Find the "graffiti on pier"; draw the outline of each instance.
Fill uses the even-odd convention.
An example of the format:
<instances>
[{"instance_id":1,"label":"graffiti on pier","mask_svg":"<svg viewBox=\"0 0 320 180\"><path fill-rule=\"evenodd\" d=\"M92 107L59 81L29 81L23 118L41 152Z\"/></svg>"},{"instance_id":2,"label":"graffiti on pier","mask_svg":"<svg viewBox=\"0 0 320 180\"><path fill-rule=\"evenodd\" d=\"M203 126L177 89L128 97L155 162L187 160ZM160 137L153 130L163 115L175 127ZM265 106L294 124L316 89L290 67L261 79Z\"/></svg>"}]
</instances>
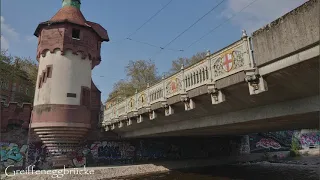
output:
<instances>
[{"instance_id":1,"label":"graffiti on pier","mask_svg":"<svg viewBox=\"0 0 320 180\"><path fill-rule=\"evenodd\" d=\"M219 142L212 140L207 141L203 140L192 140L186 139L182 141L178 139L174 140L170 139L171 140L151 140L145 139L147 140L114 141L95 141L87 144L82 148L78 151L72 154L73 157L72 162L75 167L87 166L91 166L115 164L126 164L136 162L146 161L153 160L168 160L188 158L204 158L209 156L220 155L221 153L226 155L228 154L227 145L227 141L224 141L225 143L218 146L214 146ZM190 141L193 141L193 146L190 146Z\"/></svg>"},{"instance_id":2,"label":"graffiti on pier","mask_svg":"<svg viewBox=\"0 0 320 180\"><path fill-rule=\"evenodd\" d=\"M76 167L82 167L86 165L86 156L87 156L89 152L87 151L91 151L87 148L83 148L85 149L80 150L77 152L73 153L74 158L72 160L73 165Z\"/></svg>"},{"instance_id":3,"label":"graffiti on pier","mask_svg":"<svg viewBox=\"0 0 320 180\"><path fill-rule=\"evenodd\" d=\"M125 159L131 158L134 156L134 152L135 150L134 146L131 146L130 143L126 142L112 142L105 141L101 142L95 142L95 143L91 145L91 151L95 158L102 159L112 160Z\"/></svg>"},{"instance_id":4,"label":"graffiti on pier","mask_svg":"<svg viewBox=\"0 0 320 180\"><path fill-rule=\"evenodd\" d=\"M250 139L250 152L275 151L277 151L290 150L294 141L299 143L298 146L302 149L306 149L320 147L320 131L318 130L309 130L305 129L303 130L290 130L286 131L270 132L259 133L255 134L251 134L249 135Z\"/></svg>"},{"instance_id":5,"label":"graffiti on pier","mask_svg":"<svg viewBox=\"0 0 320 180\"><path fill-rule=\"evenodd\" d=\"M51 165L47 160L47 152L46 147L39 142L32 142L34 143L30 143L27 145L23 145L28 148L25 150L23 154L24 156L23 160L25 161L24 165L26 166L33 165L37 168L40 169L47 169L51 167ZM21 147L20 151L21 153L21 149L22 149Z\"/></svg>"},{"instance_id":6,"label":"graffiti on pier","mask_svg":"<svg viewBox=\"0 0 320 180\"><path fill-rule=\"evenodd\" d=\"M23 161L27 151L28 147L27 145L23 145L19 147L18 145L14 143L0 142L0 146L1 162L1 168L6 167L10 165L18 166L19 167L23 166Z\"/></svg>"},{"instance_id":7,"label":"graffiti on pier","mask_svg":"<svg viewBox=\"0 0 320 180\"><path fill-rule=\"evenodd\" d=\"M87 163L96 164L104 163L105 161L110 163L112 161L131 160L134 158L135 154L135 147L128 142L123 142L105 141L99 142L101 141L96 141L91 144L86 146L80 150L76 153L74 153L73 165L76 167L80 167L86 165Z\"/></svg>"},{"instance_id":8,"label":"graffiti on pier","mask_svg":"<svg viewBox=\"0 0 320 180\"><path fill-rule=\"evenodd\" d=\"M281 147L281 145L277 142L272 139L264 138L263 138L258 142L256 143L256 147L261 147L265 148L280 149Z\"/></svg>"},{"instance_id":9,"label":"graffiti on pier","mask_svg":"<svg viewBox=\"0 0 320 180\"><path fill-rule=\"evenodd\" d=\"M301 133L300 139L300 143L302 147L302 148L306 148L307 149L311 147L313 148L314 147L319 147L320 145L320 133L319 131L317 132L310 132L302 134Z\"/></svg>"},{"instance_id":10,"label":"graffiti on pier","mask_svg":"<svg viewBox=\"0 0 320 180\"><path fill-rule=\"evenodd\" d=\"M73 167L112 165L121 164L130 164L136 162L167 160L174 160L194 158L206 158L263 152L285 151L290 150L293 139L298 140L299 148L310 148L320 146L320 131L316 130L299 130L295 131L268 132L252 134L239 137L213 138L210 137L206 138L179 138L160 138L152 139L152 138L111 141L85 141L80 148L70 153L71 160L70 163ZM52 163L50 159L53 154L47 150L47 148L39 142L20 142L18 137L15 141L6 140L0 143L1 157L1 167L5 167L9 165L13 165L17 167L21 167L27 165L34 165L38 169L48 169L52 168Z\"/></svg>"},{"instance_id":11,"label":"graffiti on pier","mask_svg":"<svg viewBox=\"0 0 320 180\"><path fill-rule=\"evenodd\" d=\"M269 132L261 133L260 134L265 137L268 138L270 138L276 141L277 142L278 142L284 146L288 146L287 147L291 146L292 141L293 140L291 139L295 137L297 132L292 130L288 130L288 131Z\"/></svg>"}]
</instances>

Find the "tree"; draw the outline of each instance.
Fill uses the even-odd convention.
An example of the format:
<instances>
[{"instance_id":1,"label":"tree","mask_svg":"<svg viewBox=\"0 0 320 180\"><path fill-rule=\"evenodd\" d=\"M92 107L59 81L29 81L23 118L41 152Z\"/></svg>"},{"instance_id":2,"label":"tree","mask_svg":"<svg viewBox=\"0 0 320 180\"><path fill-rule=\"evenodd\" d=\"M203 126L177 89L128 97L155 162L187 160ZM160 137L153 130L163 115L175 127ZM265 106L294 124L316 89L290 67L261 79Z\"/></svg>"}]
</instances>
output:
<instances>
[{"instance_id":1,"label":"tree","mask_svg":"<svg viewBox=\"0 0 320 180\"><path fill-rule=\"evenodd\" d=\"M113 91L109 94L108 101L111 100L121 101L122 99L133 95L133 93L134 95L136 90L133 83L128 81L122 80L121 80L117 82L113 85ZM116 98L118 99L115 99Z\"/></svg>"},{"instance_id":2,"label":"tree","mask_svg":"<svg viewBox=\"0 0 320 180\"><path fill-rule=\"evenodd\" d=\"M112 92L109 95L107 101L120 101L135 94L136 91L141 91L147 87L147 84L151 85L161 80L161 77L158 75L156 66L154 62L145 60L140 60L132 61L131 59L125 69L127 80L121 80L114 84ZM200 52L189 58L179 58L173 61L172 62L172 67L169 72L164 72L163 75L168 76L176 72L180 71L182 63L185 66L189 66L193 64L198 62L206 57L206 52Z\"/></svg>"},{"instance_id":3,"label":"tree","mask_svg":"<svg viewBox=\"0 0 320 180\"><path fill-rule=\"evenodd\" d=\"M14 57L9 54L7 50L1 50L0 59L0 79L4 81L11 82L21 82L25 85L29 87L30 91L30 95L32 94L32 96L25 96L22 100L25 102L32 102L33 98L33 91L36 85L36 84L38 69L36 62L29 58Z\"/></svg>"},{"instance_id":4,"label":"tree","mask_svg":"<svg viewBox=\"0 0 320 180\"><path fill-rule=\"evenodd\" d=\"M131 82L132 82L135 88L139 91L145 88L146 88L147 84L152 84L160 80L159 76L157 74L157 70L154 62L150 61L142 60L138 60L136 61L129 61L128 65L126 67L126 74L130 81Z\"/></svg>"},{"instance_id":5,"label":"tree","mask_svg":"<svg viewBox=\"0 0 320 180\"><path fill-rule=\"evenodd\" d=\"M180 71L182 65L187 66L189 66L196 63L200 61L206 57L206 52L198 52L198 53L194 55L190 58L182 57L184 58L180 57L177 59L172 61L172 66L170 70L169 74L172 74L177 72Z\"/></svg>"},{"instance_id":6,"label":"tree","mask_svg":"<svg viewBox=\"0 0 320 180\"><path fill-rule=\"evenodd\" d=\"M1 50L0 61L0 68L1 72L0 77L3 79L10 79L14 78L14 79L22 77L26 78L29 82L35 85L37 79L37 75L38 69L37 64L30 58L23 58L15 56L16 57L11 56L8 52L7 50Z\"/></svg>"},{"instance_id":7,"label":"tree","mask_svg":"<svg viewBox=\"0 0 320 180\"><path fill-rule=\"evenodd\" d=\"M123 80L123 79L114 84L112 92L110 93L107 101L112 101L110 100L120 101L125 98L134 95L136 91L140 91L146 88L148 83L153 84L160 80L160 78L157 74L157 70L154 62L145 60L139 60L133 61L131 60L125 68L125 69L127 80Z\"/></svg>"}]
</instances>

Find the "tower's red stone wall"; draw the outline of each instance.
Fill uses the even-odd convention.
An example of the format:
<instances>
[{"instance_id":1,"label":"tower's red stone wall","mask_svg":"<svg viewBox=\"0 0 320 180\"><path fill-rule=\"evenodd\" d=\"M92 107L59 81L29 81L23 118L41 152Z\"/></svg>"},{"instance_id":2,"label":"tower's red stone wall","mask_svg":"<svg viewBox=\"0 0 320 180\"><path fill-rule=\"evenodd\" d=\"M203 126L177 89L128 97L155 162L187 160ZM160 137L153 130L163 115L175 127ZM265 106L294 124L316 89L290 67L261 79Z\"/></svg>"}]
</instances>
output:
<instances>
[{"instance_id":1,"label":"tower's red stone wall","mask_svg":"<svg viewBox=\"0 0 320 180\"><path fill-rule=\"evenodd\" d=\"M81 54L83 59L87 57L93 61L93 67L99 64L101 60L100 52L101 44L100 37L93 30L88 28L67 23L62 24L54 24L47 26L43 27L39 35L38 41L37 60L42 55L44 58L47 51L54 52L55 49L59 49L63 53L67 50L71 50L75 54ZM72 38L72 29L76 29L80 30L80 38L76 39Z\"/></svg>"},{"instance_id":2,"label":"tower's red stone wall","mask_svg":"<svg viewBox=\"0 0 320 180\"><path fill-rule=\"evenodd\" d=\"M93 129L97 127L98 127L100 111L101 111L101 93L99 89L97 88L93 82L92 80L91 82L91 126Z\"/></svg>"},{"instance_id":3,"label":"tower's red stone wall","mask_svg":"<svg viewBox=\"0 0 320 180\"><path fill-rule=\"evenodd\" d=\"M15 102L11 102L7 105L3 104L0 105L1 112L0 116L1 128L1 132L5 132L7 129L8 125L13 124L22 126L22 128L27 129L29 128L29 125L32 108L31 104L27 103L22 104L22 106L20 106L16 103Z\"/></svg>"}]
</instances>

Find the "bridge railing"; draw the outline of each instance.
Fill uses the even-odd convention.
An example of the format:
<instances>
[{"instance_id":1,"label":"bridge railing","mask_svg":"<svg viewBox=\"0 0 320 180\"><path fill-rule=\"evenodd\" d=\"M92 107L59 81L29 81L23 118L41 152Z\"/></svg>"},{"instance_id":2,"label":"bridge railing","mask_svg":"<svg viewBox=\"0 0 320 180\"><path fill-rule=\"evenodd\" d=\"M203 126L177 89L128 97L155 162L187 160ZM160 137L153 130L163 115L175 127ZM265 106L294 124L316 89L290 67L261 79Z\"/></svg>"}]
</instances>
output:
<instances>
[{"instance_id":1,"label":"bridge railing","mask_svg":"<svg viewBox=\"0 0 320 180\"><path fill-rule=\"evenodd\" d=\"M148 95L149 101L150 104L154 104L154 103L162 101L164 97L164 81L162 81L158 83L153 86L150 87L148 91Z\"/></svg>"},{"instance_id":2,"label":"bridge railing","mask_svg":"<svg viewBox=\"0 0 320 180\"><path fill-rule=\"evenodd\" d=\"M107 106L104 116L104 122L116 122L122 119L126 119L130 113L137 117L139 109L146 108L150 109L151 105L161 102L162 104L166 104L166 99L179 95L187 96L188 92L189 91L196 88L207 85L209 90L209 86L215 86L216 81L222 79L239 72L254 68L254 66L250 44L250 39L244 32L241 39L222 49L212 54L208 53L206 57L201 61L186 68L182 67L180 71L166 78L164 78L158 83L140 92L136 92L136 94L113 106Z\"/></svg>"},{"instance_id":3,"label":"bridge railing","mask_svg":"<svg viewBox=\"0 0 320 180\"><path fill-rule=\"evenodd\" d=\"M184 70L184 82L186 89L186 91L205 85L210 82L209 79L210 70L210 66L208 61L208 57L203 60L189 67Z\"/></svg>"}]
</instances>

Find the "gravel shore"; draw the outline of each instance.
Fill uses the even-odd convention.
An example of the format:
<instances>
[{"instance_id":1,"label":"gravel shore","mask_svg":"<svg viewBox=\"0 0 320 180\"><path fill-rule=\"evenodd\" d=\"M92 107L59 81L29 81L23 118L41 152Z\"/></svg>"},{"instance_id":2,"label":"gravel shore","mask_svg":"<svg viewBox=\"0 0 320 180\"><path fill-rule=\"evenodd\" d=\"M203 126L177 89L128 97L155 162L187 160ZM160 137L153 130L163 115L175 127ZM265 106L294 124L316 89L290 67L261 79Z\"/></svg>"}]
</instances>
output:
<instances>
[{"instance_id":1,"label":"gravel shore","mask_svg":"<svg viewBox=\"0 0 320 180\"><path fill-rule=\"evenodd\" d=\"M94 180L98 179L102 180L107 179L113 179L126 176L132 178L119 178L122 179L139 179L139 176L147 174L160 174L166 172L177 172L176 170L180 168L179 172L189 173L196 169L194 172L199 174L203 173L204 174L221 174L221 177L229 177L231 171L237 177L242 177L243 172L248 172L254 177L262 177L258 180L262 180L267 175L276 174L284 177L288 177L284 179L294 179L301 178L304 180L312 180L314 179L319 180L320 174L320 156L313 156L293 158L275 159L267 161L263 161L263 154L252 154L247 156L235 157L228 157L217 159L201 159L195 160L175 161L159 162L151 164L132 165L122 166L91 167L86 169L95 173L91 174L82 175L73 173L74 174L64 174L60 179L65 179L69 180L73 179L86 180ZM54 176L46 174L40 174L18 175L7 177L2 173L1 179L12 180L27 180L31 179L40 180L46 180L53 179ZM289 152L280 152L281 155ZM59 171L63 173L63 169ZM271 157L275 156L273 153ZM71 168L66 170L72 170ZM191 177L189 174L187 177ZM277 179L276 177L272 179Z\"/></svg>"}]
</instances>

